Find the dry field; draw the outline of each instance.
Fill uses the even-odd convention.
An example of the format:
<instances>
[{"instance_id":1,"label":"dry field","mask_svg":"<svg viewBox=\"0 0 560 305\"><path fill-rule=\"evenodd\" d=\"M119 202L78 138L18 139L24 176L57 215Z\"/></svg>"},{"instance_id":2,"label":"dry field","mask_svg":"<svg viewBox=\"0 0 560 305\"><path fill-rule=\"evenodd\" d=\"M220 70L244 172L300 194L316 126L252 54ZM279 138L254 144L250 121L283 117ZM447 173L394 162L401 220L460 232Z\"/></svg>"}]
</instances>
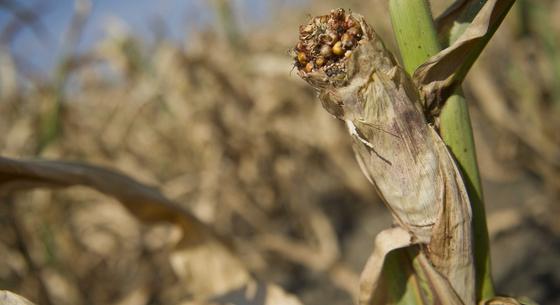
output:
<instances>
[{"instance_id":1,"label":"dry field","mask_svg":"<svg viewBox=\"0 0 560 305\"><path fill-rule=\"evenodd\" d=\"M390 216L357 166L343 125L323 111L312 90L292 71L292 61L286 52L296 42L298 25L312 16L342 5L366 16L393 50L394 46L385 0L337 1L312 1L303 9L278 4L266 23L250 27L233 27L241 22L226 6L211 6L219 17L216 26L186 28L188 37L181 45L162 38L153 43L116 28L86 52L70 52L60 60L52 77L40 78L28 71L10 48L10 29L3 29L0 50L0 155L20 159L50 159L85 162L116 170L155 188L196 217L195 223L227 245L254 279L274 283L300 298L303 304L351 304L359 273L370 253L375 233L391 224ZM499 293L528 296L542 304L560 304L560 123L560 2L519 0L471 72L464 87L470 104L490 228L494 276ZM83 186L61 189L41 188L25 191L0 193L0 288L15 292L39 304L191 304L193 297L207 289L188 273L180 273L181 255L174 252L183 239L179 230L165 221L143 223L108 193L104 194ZM444 6L444 0L432 3L436 15ZM184 253L183 260L193 259L192 253ZM197 259L206 261L202 251Z\"/></svg>"}]
</instances>

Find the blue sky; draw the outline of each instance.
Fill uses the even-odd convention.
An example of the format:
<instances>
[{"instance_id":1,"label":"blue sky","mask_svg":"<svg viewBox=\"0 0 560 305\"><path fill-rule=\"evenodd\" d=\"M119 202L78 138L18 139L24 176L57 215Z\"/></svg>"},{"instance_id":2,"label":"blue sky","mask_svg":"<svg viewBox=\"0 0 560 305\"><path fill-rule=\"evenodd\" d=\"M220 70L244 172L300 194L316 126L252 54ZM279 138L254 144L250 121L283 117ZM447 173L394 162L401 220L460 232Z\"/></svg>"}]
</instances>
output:
<instances>
[{"instance_id":1,"label":"blue sky","mask_svg":"<svg viewBox=\"0 0 560 305\"><path fill-rule=\"evenodd\" d=\"M88 48L105 35L105 27L108 20L115 18L123 21L137 36L153 37L152 24L158 19L164 22L168 38L177 41L181 41L186 33L188 24L212 24L214 19L209 0L91 0L92 10L78 46L78 50ZM11 45L12 50L16 55L40 70L47 71L54 66L62 51L61 46L72 17L74 9L74 0L0 0L0 3L15 3L20 7L32 7L38 5L42 7L40 11L41 21L48 33L46 41L39 40L29 28L22 30L13 41ZM306 0L277 0L273 1L257 0L231 0L238 14L242 16L239 20L244 28L255 26L264 21L271 8L270 3L274 2L278 5L306 4ZM6 11L5 6L0 6L0 29L4 28L14 17Z\"/></svg>"}]
</instances>

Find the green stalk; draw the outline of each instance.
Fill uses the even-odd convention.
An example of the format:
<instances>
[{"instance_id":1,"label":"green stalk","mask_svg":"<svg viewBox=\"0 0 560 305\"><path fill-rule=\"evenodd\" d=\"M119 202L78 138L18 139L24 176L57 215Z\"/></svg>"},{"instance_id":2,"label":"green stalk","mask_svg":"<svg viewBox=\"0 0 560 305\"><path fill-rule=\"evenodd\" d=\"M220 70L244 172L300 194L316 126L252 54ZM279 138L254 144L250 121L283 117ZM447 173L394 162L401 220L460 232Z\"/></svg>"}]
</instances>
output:
<instances>
[{"instance_id":1,"label":"green stalk","mask_svg":"<svg viewBox=\"0 0 560 305\"><path fill-rule=\"evenodd\" d=\"M482 191L476 158L474 142L467 104L462 92L458 92L450 97L441 112L440 121L441 136L454 156L460 168L466 184L473 211L474 253L476 276L476 293L478 301L494 296L494 289L491 274L489 244L484 206L482 199ZM427 0L390 0L389 5L393 28L406 71L411 74L427 59L440 51L440 47Z\"/></svg>"},{"instance_id":2,"label":"green stalk","mask_svg":"<svg viewBox=\"0 0 560 305\"><path fill-rule=\"evenodd\" d=\"M389 7L393 29L399 48L405 69L411 76L416 69L430 57L436 54L441 50L436 33L429 5L426 0L390 0Z\"/></svg>"}]
</instances>

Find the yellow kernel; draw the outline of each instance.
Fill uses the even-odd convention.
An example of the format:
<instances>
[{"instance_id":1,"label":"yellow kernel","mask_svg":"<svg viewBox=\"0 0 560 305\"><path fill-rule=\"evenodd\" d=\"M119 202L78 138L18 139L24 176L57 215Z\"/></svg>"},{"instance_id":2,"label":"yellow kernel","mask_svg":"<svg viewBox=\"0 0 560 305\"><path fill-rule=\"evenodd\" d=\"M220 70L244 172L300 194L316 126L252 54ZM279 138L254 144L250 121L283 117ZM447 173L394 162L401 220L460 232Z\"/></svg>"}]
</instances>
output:
<instances>
[{"instance_id":1,"label":"yellow kernel","mask_svg":"<svg viewBox=\"0 0 560 305\"><path fill-rule=\"evenodd\" d=\"M342 44L339 40L338 42L336 42L332 48L332 52L336 55L340 55L339 56L344 54L344 49L342 48Z\"/></svg>"},{"instance_id":2,"label":"yellow kernel","mask_svg":"<svg viewBox=\"0 0 560 305\"><path fill-rule=\"evenodd\" d=\"M305 67L305 71L309 73L310 72L313 70L314 66L312 62L309 62Z\"/></svg>"},{"instance_id":3,"label":"yellow kernel","mask_svg":"<svg viewBox=\"0 0 560 305\"><path fill-rule=\"evenodd\" d=\"M315 62L318 67L320 67L324 65L325 63L325 58L321 57L318 57Z\"/></svg>"},{"instance_id":4,"label":"yellow kernel","mask_svg":"<svg viewBox=\"0 0 560 305\"><path fill-rule=\"evenodd\" d=\"M307 57L305 53L303 52L298 52L297 57L298 62L301 64L305 64L307 61Z\"/></svg>"}]
</instances>

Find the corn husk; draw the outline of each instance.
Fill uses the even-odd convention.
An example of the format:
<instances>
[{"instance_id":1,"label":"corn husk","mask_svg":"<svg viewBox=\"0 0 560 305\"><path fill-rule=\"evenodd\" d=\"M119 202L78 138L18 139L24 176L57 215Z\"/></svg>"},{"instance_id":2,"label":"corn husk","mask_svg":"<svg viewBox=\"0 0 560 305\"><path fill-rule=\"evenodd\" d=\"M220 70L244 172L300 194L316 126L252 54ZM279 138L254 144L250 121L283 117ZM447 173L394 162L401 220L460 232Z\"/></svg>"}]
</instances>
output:
<instances>
[{"instance_id":1,"label":"corn husk","mask_svg":"<svg viewBox=\"0 0 560 305\"><path fill-rule=\"evenodd\" d=\"M354 152L364 174L375 187L392 213L394 219L399 228L380 233L376 241L376 247L362 275L360 304L390 304L395 298L382 291L392 277L382 276L383 260L392 250L419 245L419 251L413 259L416 272L426 283L420 292L428 304L475 304L470 204L463 181L455 164L445 145L432 125L428 123L422 110L422 105L418 91L412 81L385 48L382 42L361 16L352 14L346 16L359 22L363 36L351 53L336 62L338 73L329 72L329 67L308 71L300 68L299 75L317 90L321 101L326 110L346 123L353 143ZM315 34L306 33L300 37L305 41L319 36L326 26L314 20L309 24L315 24ZM334 11L326 18L333 18L341 11ZM322 20L326 17L316 17Z\"/></svg>"}]
</instances>

